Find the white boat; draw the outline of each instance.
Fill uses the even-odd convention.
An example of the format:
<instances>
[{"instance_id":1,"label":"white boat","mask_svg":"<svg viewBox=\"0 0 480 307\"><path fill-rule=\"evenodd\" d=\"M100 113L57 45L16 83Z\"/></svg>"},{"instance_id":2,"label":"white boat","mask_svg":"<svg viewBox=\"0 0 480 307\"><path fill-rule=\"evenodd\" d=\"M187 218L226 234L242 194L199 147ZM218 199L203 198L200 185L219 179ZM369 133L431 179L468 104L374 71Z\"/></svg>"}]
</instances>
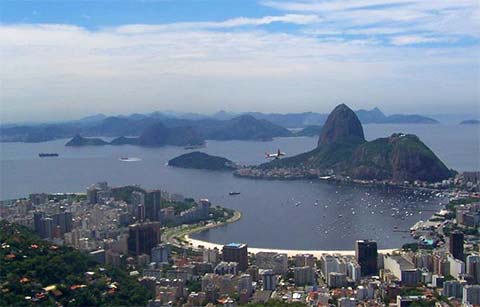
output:
<instances>
[{"instance_id":1,"label":"white boat","mask_svg":"<svg viewBox=\"0 0 480 307\"><path fill-rule=\"evenodd\" d=\"M119 158L120 161L127 162L135 162L142 161L142 159L141 158L133 157L123 157Z\"/></svg>"}]
</instances>

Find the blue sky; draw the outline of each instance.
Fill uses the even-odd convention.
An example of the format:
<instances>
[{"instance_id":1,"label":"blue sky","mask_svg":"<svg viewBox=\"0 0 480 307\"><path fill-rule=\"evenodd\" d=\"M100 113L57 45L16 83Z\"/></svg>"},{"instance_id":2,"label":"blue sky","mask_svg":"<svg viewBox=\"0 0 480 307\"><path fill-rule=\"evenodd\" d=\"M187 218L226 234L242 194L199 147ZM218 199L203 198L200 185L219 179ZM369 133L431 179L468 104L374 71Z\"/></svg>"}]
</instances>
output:
<instances>
[{"instance_id":1,"label":"blue sky","mask_svg":"<svg viewBox=\"0 0 480 307\"><path fill-rule=\"evenodd\" d=\"M297 0L287 1L267 0L215 1L211 0L77 1L17 1L0 1L1 86L2 122L68 119L100 112L111 114L163 110L189 111L209 113L222 109L233 111L296 112L308 111L327 112L341 101L355 108L379 107L388 113L429 113L480 112L480 47L480 10L478 0Z\"/></svg>"}]
</instances>

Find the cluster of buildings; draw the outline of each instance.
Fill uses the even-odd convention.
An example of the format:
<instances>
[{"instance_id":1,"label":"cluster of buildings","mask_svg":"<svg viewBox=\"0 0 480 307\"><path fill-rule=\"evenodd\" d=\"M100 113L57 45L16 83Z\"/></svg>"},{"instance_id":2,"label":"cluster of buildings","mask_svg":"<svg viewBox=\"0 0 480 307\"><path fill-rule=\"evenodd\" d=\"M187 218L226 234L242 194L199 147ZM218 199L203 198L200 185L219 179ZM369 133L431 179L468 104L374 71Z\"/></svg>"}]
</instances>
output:
<instances>
[{"instance_id":1,"label":"cluster of buildings","mask_svg":"<svg viewBox=\"0 0 480 307\"><path fill-rule=\"evenodd\" d=\"M139 187L123 187L115 188L111 187L105 182L101 182L87 188L85 195L79 194L47 194L43 193L31 194L28 199L21 199L9 202L3 202L0 208L1 218L13 223L21 224L34 230L40 237L49 240L58 245L67 245L92 254L98 260L103 263L115 265L124 265L132 262L131 257L145 264L150 260L152 249L161 244L162 227L168 222L179 223L194 223L210 219L210 202L205 199L195 202L191 200L186 201L180 195L172 195L160 190L144 190ZM176 206L181 203L180 211Z\"/></svg>"},{"instance_id":2,"label":"cluster of buildings","mask_svg":"<svg viewBox=\"0 0 480 307\"><path fill-rule=\"evenodd\" d=\"M318 258L310 254L300 254L290 257L285 253L267 252L249 253L246 244L232 243L224 245L222 249L201 249L201 253L193 255L174 255L169 261L175 265L167 270L156 269L144 271L144 278L155 278L157 287L156 298L150 302L150 306L171 306L175 305L198 306L209 304L224 306L234 306L252 302L262 303L272 299L293 302L298 302L313 306L408 306L417 301L428 302L433 305L448 302L454 306L475 306L480 304L480 287L479 283L480 263L478 253L464 254L461 239L456 233L452 235L452 242L446 251L434 250L402 251L386 254L378 253L376 241L358 240L355 246L355 255L335 254L323 254ZM192 291L190 285L195 281L201 284ZM463 270L461 265L463 261L454 257L464 257L465 263ZM165 292L165 283L169 285L169 291Z\"/></svg>"},{"instance_id":3,"label":"cluster of buildings","mask_svg":"<svg viewBox=\"0 0 480 307\"><path fill-rule=\"evenodd\" d=\"M181 211L174 204L184 199L158 190L146 191L137 187L112 188L106 183L99 183L87 189L86 198L79 195L61 195L33 194L28 198L0 206L2 219L32 228L42 237L59 244L69 245L88 253L99 262L124 268L155 294L148 306L235 306L253 302L262 303L272 299L306 304L310 306L408 306L418 304L442 306L480 306L480 260L478 231L480 204L471 202L447 208L433 215L430 220L417 223L410 231L418 243L417 247L388 253L379 252L376 241L356 240L354 254L299 254L292 256L285 253L267 251L250 254L247 244L231 243L219 248L207 248L193 249L183 242L168 243L162 240L162 230L167 226L211 220L209 201L183 203Z\"/></svg>"}]
</instances>

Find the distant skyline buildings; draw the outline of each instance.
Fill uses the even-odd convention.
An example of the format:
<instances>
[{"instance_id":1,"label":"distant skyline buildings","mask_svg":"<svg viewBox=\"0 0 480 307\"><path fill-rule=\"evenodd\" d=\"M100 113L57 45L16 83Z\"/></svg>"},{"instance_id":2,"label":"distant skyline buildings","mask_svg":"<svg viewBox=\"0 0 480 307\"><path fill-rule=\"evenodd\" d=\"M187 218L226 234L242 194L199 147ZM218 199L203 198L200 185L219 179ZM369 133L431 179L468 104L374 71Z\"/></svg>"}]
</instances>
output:
<instances>
[{"instance_id":1,"label":"distant skyline buildings","mask_svg":"<svg viewBox=\"0 0 480 307\"><path fill-rule=\"evenodd\" d=\"M394 4L386 0L372 1L264 1L248 0L236 3L208 0L196 2L128 0L120 3L83 1L69 1L59 5L54 1L7 1L2 4L2 23L0 27L0 45L2 63L0 95L3 123L35 121L70 120L97 113L115 114L146 113L158 110L211 113L224 109L235 112L255 111L266 112L326 112L339 103L347 103L355 109L380 107L387 113L415 113L428 115L433 113L480 113L479 37L478 1L400 1Z\"/></svg>"}]
</instances>

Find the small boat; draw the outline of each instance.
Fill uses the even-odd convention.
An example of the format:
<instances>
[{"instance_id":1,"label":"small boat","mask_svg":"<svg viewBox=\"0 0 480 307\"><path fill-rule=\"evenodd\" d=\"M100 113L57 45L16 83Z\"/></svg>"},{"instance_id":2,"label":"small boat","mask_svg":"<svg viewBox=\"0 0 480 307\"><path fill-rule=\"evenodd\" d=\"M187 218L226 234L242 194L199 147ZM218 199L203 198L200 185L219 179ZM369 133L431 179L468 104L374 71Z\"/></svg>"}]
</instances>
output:
<instances>
[{"instance_id":1,"label":"small boat","mask_svg":"<svg viewBox=\"0 0 480 307\"><path fill-rule=\"evenodd\" d=\"M57 153L39 153L38 156L41 157L57 157L60 155Z\"/></svg>"},{"instance_id":2,"label":"small boat","mask_svg":"<svg viewBox=\"0 0 480 307\"><path fill-rule=\"evenodd\" d=\"M294 205L297 207L301 205L303 203L299 202L298 202Z\"/></svg>"},{"instance_id":3,"label":"small boat","mask_svg":"<svg viewBox=\"0 0 480 307\"><path fill-rule=\"evenodd\" d=\"M235 195L239 195L242 193L238 192L231 191L230 193L229 191L229 195L233 196Z\"/></svg>"},{"instance_id":4,"label":"small boat","mask_svg":"<svg viewBox=\"0 0 480 307\"><path fill-rule=\"evenodd\" d=\"M135 157L123 157L119 158L120 161L127 162L134 162L141 161L142 159Z\"/></svg>"}]
</instances>

